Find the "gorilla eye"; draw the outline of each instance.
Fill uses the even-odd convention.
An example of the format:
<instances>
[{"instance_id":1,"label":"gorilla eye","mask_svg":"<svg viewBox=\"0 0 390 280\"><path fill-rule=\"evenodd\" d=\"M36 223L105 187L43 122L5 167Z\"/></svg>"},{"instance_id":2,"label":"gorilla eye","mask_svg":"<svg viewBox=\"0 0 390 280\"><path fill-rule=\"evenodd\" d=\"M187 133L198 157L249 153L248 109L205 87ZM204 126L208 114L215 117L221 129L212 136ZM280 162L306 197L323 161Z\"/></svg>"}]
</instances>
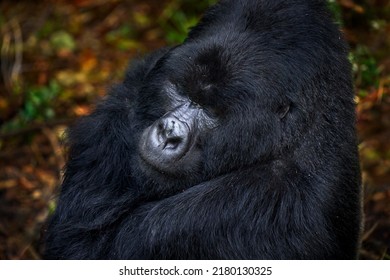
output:
<instances>
[{"instance_id":1,"label":"gorilla eye","mask_svg":"<svg viewBox=\"0 0 390 280\"><path fill-rule=\"evenodd\" d=\"M223 109L215 106L204 106L203 109L206 113L207 114L212 117L221 116L223 115L224 111L225 110L221 110Z\"/></svg>"},{"instance_id":2,"label":"gorilla eye","mask_svg":"<svg viewBox=\"0 0 390 280\"><path fill-rule=\"evenodd\" d=\"M202 110L210 117L214 117L218 115L219 115L219 111L217 107L210 104L203 104L191 101L190 100L191 104L190 106L193 108L201 109Z\"/></svg>"},{"instance_id":3,"label":"gorilla eye","mask_svg":"<svg viewBox=\"0 0 390 280\"><path fill-rule=\"evenodd\" d=\"M284 105L280 106L277 110L277 114L278 114L280 119L283 119L287 114L290 110L290 104L286 105Z\"/></svg>"},{"instance_id":4,"label":"gorilla eye","mask_svg":"<svg viewBox=\"0 0 390 280\"><path fill-rule=\"evenodd\" d=\"M167 96L172 107L176 107L188 101L188 98L180 91L178 86L175 84L169 81L165 87L165 92Z\"/></svg>"},{"instance_id":5,"label":"gorilla eye","mask_svg":"<svg viewBox=\"0 0 390 280\"><path fill-rule=\"evenodd\" d=\"M198 108L199 109L204 108L204 107L197 103L191 100L190 99L190 103L189 107L192 108Z\"/></svg>"},{"instance_id":6,"label":"gorilla eye","mask_svg":"<svg viewBox=\"0 0 390 280\"><path fill-rule=\"evenodd\" d=\"M216 93L209 93L201 92L196 95L192 96L190 96L190 100L205 111L207 113L211 116L216 116L220 115L224 112L223 105L220 97L218 101L218 97Z\"/></svg>"}]
</instances>

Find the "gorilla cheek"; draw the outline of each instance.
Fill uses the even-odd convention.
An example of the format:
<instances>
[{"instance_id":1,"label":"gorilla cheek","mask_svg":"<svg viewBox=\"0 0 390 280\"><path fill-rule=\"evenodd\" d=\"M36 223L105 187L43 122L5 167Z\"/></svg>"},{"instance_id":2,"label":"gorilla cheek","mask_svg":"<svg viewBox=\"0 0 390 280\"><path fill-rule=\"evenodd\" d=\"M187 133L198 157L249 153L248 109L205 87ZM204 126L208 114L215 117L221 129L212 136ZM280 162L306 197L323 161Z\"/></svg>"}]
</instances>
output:
<instances>
[{"instance_id":1,"label":"gorilla cheek","mask_svg":"<svg viewBox=\"0 0 390 280\"><path fill-rule=\"evenodd\" d=\"M191 137L190 125L181 121L171 114L158 120L149 127L145 129L141 137L139 147L141 157L147 163L161 171L171 172L175 173L176 165L187 153L190 149L192 140Z\"/></svg>"}]
</instances>

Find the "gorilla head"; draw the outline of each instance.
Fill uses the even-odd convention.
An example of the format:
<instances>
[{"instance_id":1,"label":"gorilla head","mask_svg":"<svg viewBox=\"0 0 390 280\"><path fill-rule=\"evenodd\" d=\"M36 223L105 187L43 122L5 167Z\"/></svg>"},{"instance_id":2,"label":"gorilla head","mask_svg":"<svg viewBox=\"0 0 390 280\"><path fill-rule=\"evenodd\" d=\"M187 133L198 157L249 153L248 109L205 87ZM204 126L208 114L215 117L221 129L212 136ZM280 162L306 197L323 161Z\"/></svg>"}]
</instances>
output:
<instances>
[{"instance_id":1,"label":"gorilla head","mask_svg":"<svg viewBox=\"0 0 390 280\"><path fill-rule=\"evenodd\" d=\"M198 180L204 180L208 176L214 176L264 160L272 154L272 143L280 143L281 134L275 133L289 110L289 102L269 105L262 91L266 91L266 84L255 76L261 77L262 73L256 73L257 69L252 69L251 62L253 54L242 51L237 54L232 54L232 46L214 43L208 38L209 45L200 44L189 42L171 50L160 59L148 76L150 83L142 89L139 102L142 113L140 119L150 119L154 122L144 130L139 140L139 150L142 160L141 164L145 164L163 175L184 180L198 176ZM236 41L235 34L230 34L232 42ZM146 110L142 103L149 106ZM148 100L154 100L153 104ZM147 118L144 114L150 114Z\"/></svg>"},{"instance_id":2,"label":"gorilla head","mask_svg":"<svg viewBox=\"0 0 390 280\"><path fill-rule=\"evenodd\" d=\"M148 177L158 178L159 185L169 177L171 185L180 180L180 188L198 183L229 172L284 157L298 147L300 139L310 126L315 127L320 120L311 116L326 114L329 109L326 105L334 99L339 97L334 90L330 91L326 81L331 80L337 67L333 61L345 61L345 47L333 36L326 37L327 45L319 44L318 32L296 32L296 20L302 19L308 30L320 24L324 15L319 8L318 18L303 18L298 12L300 5L286 7L281 13L279 5L270 5L263 1L246 1L245 5L232 1L226 1L208 12L198 26L193 29L184 44L168 50L160 57L145 78L148 82L140 91L138 98L139 121L150 120L138 141L141 169ZM233 25L215 18L215 11L224 12L223 17L231 19L246 13L246 18L239 18ZM267 14L257 15L257 11L264 9L267 4ZM295 13L295 17L278 18L290 12ZM331 33L336 30L326 28L323 32ZM312 9L321 4L314 1Z\"/></svg>"},{"instance_id":3,"label":"gorilla head","mask_svg":"<svg viewBox=\"0 0 390 280\"><path fill-rule=\"evenodd\" d=\"M123 83L115 87L94 112L69 130L69 158L57 208L49 224L46 241L46 258L97 259L335 259L356 258L360 227L360 174L354 125L355 119L351 74L346 45L326 9L325 0L224 0L210 9L182 45L157 51L141 61L134 62L127 72Z\"/></svg>"}]
</instances>

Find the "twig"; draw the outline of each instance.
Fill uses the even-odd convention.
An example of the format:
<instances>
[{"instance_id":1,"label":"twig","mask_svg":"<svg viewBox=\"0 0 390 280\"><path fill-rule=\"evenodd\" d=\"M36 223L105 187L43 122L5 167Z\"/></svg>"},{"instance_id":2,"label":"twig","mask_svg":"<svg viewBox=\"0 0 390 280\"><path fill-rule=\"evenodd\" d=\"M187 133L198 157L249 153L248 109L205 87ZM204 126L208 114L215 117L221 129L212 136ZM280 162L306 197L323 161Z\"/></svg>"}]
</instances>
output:
<instances>
[{"instance_id":1,"label":"twig","mask_svg":"<svg viewBox=\"0 0 390 280\"><path fill-rule=\"evenodd\" d=\"M1 47L1 70L4 82L7 89L10 90L17 81L21 72L22 64L23 45L22 32L19 23L16 19L12 19L9 23L5 24L5 29L3 37L3 43Z\"/></svg>"},{"instance_id":2,"label":"twig","mask_svg":"<svg viewBox=\"0 0 390 280\"><path fill-rule=\"evenodd\" d=\"M363 241L368 239L370 236L375 230L379 224L377 221L371 228L364 233L362 239Z\"/></svg>"},{"instance_id":3,"label":"twig","mask_svg":"<svg viewBox=\"0 0 390 280\"><path fill-rule=\"evenodd\" d=\"M47 137L53 150L54 154L56 158L56 161L58 165L58 170L61 170L62 168L65 164L65 159L62 152L61 146L56 135L49 129L47 127L43 127L42 130L43 134Z\"/></svg>"}]
</instances>

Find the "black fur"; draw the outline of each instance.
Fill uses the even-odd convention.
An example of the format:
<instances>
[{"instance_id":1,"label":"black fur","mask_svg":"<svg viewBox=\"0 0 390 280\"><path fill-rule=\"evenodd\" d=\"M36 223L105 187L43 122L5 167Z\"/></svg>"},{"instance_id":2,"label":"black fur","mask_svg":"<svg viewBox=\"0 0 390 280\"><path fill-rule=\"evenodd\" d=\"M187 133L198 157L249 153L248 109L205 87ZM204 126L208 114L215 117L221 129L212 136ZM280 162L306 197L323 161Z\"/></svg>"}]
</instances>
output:
<instances>
[{"instance_id":1,"label":"black fur","mask_svg":"<svg viewBox=\"0 0 390 280\"><path fill-rule=\"evenodd\" d=\"M357 257L360 228L360 176L355 129L355 116L351 74L345 42L326 9L324 0L225 0L211 8L182 45L175 48L161 50L130 66L123 84L114 87L93 113L69 130L69 158L56 212L51 219L47 231L45 257L51 259L351 259ZM166 113L166 82L174 84L180 94L203 106L208 115L218 121L217 127L198 136L197 145L201 151L192 167L184 167L180 176L172 176L150 168L139 158L138 147L142 131Z\"/></svg>"}]
</instances>

